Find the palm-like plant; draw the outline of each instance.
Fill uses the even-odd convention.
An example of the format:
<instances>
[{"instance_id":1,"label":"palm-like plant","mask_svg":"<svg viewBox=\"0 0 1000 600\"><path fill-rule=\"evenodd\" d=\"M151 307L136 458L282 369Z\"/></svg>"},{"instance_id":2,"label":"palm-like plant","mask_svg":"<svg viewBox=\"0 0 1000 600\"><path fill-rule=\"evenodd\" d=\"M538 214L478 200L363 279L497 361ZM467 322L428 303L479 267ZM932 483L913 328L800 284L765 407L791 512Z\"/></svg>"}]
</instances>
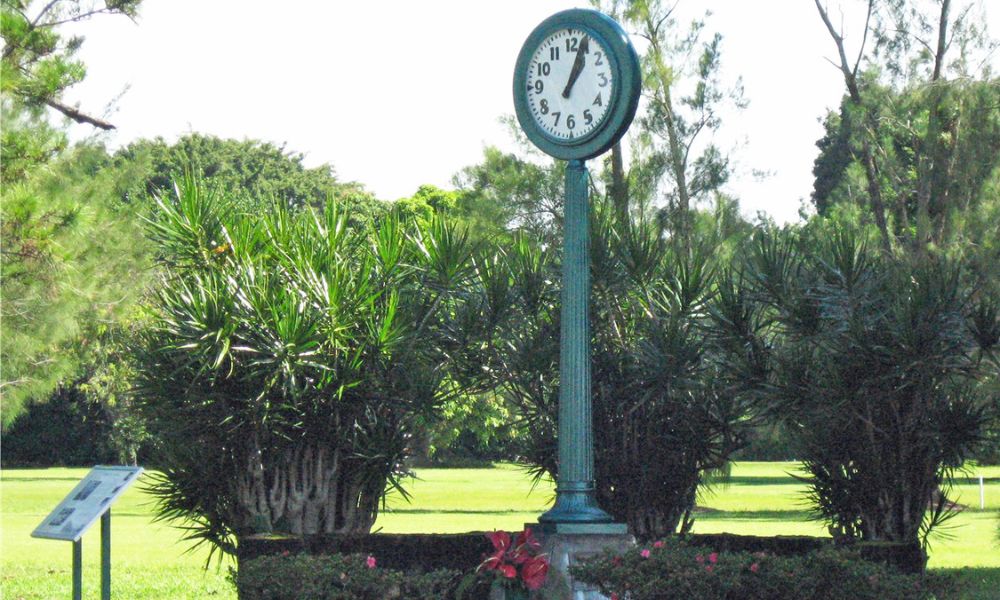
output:
<instances>
[{"instance_id":1,"label":"palm-like plant","mask_svg":"<svg viewBox=\"0 0 1000 600\"><path fill-rule=\"evenodd\" d=\"M599 204L591 223L591 262L592 402L594 413L595 471L599 504L617 519L628 523L636 536L649 538L690 528L696 492L707 472L725 467L729 455L739 447L741 429L749 417L740 393L718 369L714 344L702 326L708 324L707 303L713 292L714 269L719 265L717 239L692 252L670 242L656 223L624 216ZM539 473L557 476L557 419L559 340L559 259L557 251L520 238L512 245L477 261L478 287L460 308L462 331L481 342L465 342L464 374L488 387L496 385L515 406L527 432L523 454Z\"/></svg>"},{"instance_id":2,"label":"palm-like plant","mask_svg":"<svg viewBox=\"0 0 1000 600\"><path fill-rule=\"evenodd\" d=\"M837 536L916 543L948 516L948 504L944 498L953 469L958 468L983 435L990 418L990 407L974 385L985 373L1000 330L996 302L976 294L963 283L963 269L960 263L941 258L899 259L872 250L862 234L843 224L832 231L761 231L749 245L744 266L732 275L746 291L740 295L720 295L715 308L716 321L728 341L730 369L752 388L774 416L788 421L809 474L810 496L819 514Z\"/></svg>"},{"instance_id":3,"label":"palm-like plant","mask_svg":"<svg viewBox=\"0 0 1000 600\"><path fill-rule=\"evenodd\" d=\"M140 357L139 398L164 451L163 475L154 485L164 517L188 519L192 537L231 553L239 536L274 531L302 534L369 531L387 487L399 487L402 466L417 417L426 421L441 401L457 391L446 375L449 321L456 291L468 277L471 251L465 235L438 218L421 230L391 215L372 231L355 231L337 210L293 212L276 205L260 214L242 214L225 199L186 179L174 198L161 198L148 230L159 246L165 275L149 308L153 316Z\"/></svg>"}]
</instances>

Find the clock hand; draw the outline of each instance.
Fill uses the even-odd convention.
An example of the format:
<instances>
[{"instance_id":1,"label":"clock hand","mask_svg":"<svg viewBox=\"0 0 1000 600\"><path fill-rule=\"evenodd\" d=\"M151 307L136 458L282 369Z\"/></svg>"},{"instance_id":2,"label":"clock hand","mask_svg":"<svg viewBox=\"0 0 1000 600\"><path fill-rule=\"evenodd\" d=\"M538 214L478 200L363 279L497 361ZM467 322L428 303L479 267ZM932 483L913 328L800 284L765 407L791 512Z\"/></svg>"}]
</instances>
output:
<instances>
[{"instance_id":1,"label":"clock hand","mask_svg":"<svg viewBox=\"0 0 1000 600\"><path fill-rule=\"evenodd\" d=\"M584 36L579 45L574 62L569 77L568 81L562 93L562 98L569 98L571 91L585 64L585 54L588 50L589 46L589 38Z\"/></svg>"}]
</instances>

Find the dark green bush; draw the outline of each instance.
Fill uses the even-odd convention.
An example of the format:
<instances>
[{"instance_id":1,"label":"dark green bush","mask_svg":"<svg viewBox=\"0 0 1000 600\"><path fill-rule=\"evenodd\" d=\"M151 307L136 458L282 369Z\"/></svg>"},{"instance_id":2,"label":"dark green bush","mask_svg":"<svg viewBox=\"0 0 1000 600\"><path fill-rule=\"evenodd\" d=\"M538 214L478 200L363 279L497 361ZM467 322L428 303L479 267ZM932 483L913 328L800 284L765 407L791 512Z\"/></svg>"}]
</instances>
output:
<instances>
[{"instance_id":1,"label":"dark green bush","mask_svg":"<svg viewBox=\"0 0 1000 600\"><path fill-rule=\"evenodd\" d=\"M439 600L453 597L462 579L462 572L442 569L428 572L405 572L379 567L375 558L361 554L347 555L333 554L321 556L285 553L280 555L265 556L242 562L235 578L239 600L388 600L396 598L410 600Z\"/></svg>"},{"instance_id":2,"label":"dark green bush","mask_svg":"<svg viewBox=\"0 0 1000 600\"><path fill-rule=\"evenodd\" d=\"M640 546L620 556L607 554L570 568L575 578L598 586L611 599L632 600L664 600L668 598L683 598L693 600L865 600L917 600L931 597L919 576L901 574L884 566L863 560L857 553L840 549L825 549L798 556L782 557L767 553L731 552L717 553L706 547L694 546L673 539L646 546Z\"/></svg>"}]
</instances>

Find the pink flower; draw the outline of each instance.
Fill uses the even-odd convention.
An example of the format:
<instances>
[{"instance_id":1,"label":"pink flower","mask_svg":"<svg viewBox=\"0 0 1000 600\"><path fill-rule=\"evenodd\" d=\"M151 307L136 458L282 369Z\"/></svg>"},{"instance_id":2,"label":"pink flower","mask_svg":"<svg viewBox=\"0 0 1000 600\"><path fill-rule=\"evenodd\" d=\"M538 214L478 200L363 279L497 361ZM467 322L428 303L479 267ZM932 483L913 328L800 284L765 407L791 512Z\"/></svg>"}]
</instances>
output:
<instances>
[{"instance_id":1,"label":"pink flower","mask_svg":"<svg viewBox=\"0 0 1000 600\"><path fill-rule=\"evenodd\" d=\"M751 572L756 573L759 571L759 564L755 562L756 563L751 564L750 569Z\"/></svg>"},{"instance_id":2,"label":"pink flower","mask_svg":"<svg viewBox=\"0 0 1000 600\"><path fill-rule=\"evenodd\" d=\"M290 551L286 550L281 553L282 558L283 557L286 557L290 555Z\"/></svg>"},{"instance_id":3,"label":"pink flower","mask_svg":"<svg viewBox=\"0 0 1000 600\"><path fill-rule=\"evenodd\" d=\"M650 554L650 550L648 549L645 549L641 550L640 555L644 558L649 558Z\"/></svg>"},{"instance_id":4,"label":"pink flower","mask_svg":"<svg viewBox=\"0 0 1000 600\"><path fill-rule=\"evenodd\" d=\"M376 560L374 556L368 555L366 559L366 564L369 569L374 569L376 566Z\"/></svg>"},{"instance_id":5,"label":"pink flower","mask_svg":"<svg viewBox=\"0 0 1000 600\"><path fill-rule=\"evenodd\" d=\"M709 563L715 564L716 563L718 558L718 554L714 552L708 556Z\"/></svg>"},{"instance_id":6,"label":"pink flower","mask_svg":"<svg viewBox=\"0 0 1000 600\"><path fill-rule=\"evenodd\" d=\"M656 541L655 541L653 545L654 548L661 548L664 546L664 542L660 540Z\"/></svg>"},{"instance_id":7,"label":"pink flower","mask_svg":"<svg viewBox=\"0 0 1000 600\"><path fill-rule=\"evenodd\" d=\"M615 594L614 591L611 595L610 600L619 600L619 597L616 592Z\"/></svg>"},{"instance_id":8,"label":"pink flower","mask_svg":"<svg viewBox=\"0 0 1000 600\"><path fill-rule=\"evenodd\" d=\"M703 556L699 554L700 555L696 555L695 559L698 564L702 564L704 562L704 558Z\"/></svg>"},{"instance_id":9,"label":"pink flower","mask_svg":"<svg viewBox=\"0 0 1000 600\"><path fill-rule=\"evenodd\" d=\"M705 571L709 573L710 573L713 571L713 567L712 565L709 565L705 566Z\"/></svg>"}]
</instances>

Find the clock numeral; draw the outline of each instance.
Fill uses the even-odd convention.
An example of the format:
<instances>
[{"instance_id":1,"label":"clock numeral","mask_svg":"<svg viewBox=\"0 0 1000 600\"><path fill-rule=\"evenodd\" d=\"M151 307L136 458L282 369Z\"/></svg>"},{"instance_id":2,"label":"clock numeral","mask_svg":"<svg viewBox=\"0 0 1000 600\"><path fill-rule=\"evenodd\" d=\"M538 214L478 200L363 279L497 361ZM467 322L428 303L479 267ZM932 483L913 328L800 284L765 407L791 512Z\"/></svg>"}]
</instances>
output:
<instances>
[{"instance_id":1,"label":"clock numeral","mask_svg":"<svg viewBox=\"0 0 1000 600\"><path fill-rule=\"evenodd\" d=\"M543 81L539 79L536 79L533 85L534 90L537 94L541 94L543 92L544 86Z\"/></svg>"},{"instance_id":2,"label":"clock numeral","mask_svg":"<svg viewBox=\"0 0 1000 600\"><path fill-rule=\"evenodd\" d=\"M576 37L572 37L566 39L565 43L567 52L576 52L578 49L579 39Z\"/></svg>"},{"instance_id":3,"label":"clock numeral","mask_svg":"<svg viewBox=\"0 0 1000 600\"><path fill-rule=\"evenodd\" d=\"M554 47L550 47L550 60L559 60L560 54L559 48L552 46Z\"/></svg>"},{"instance_id":4,"label":"clock numeral","mask_svg":"<svg viewBox=\"0 0 1000 600\"><path fill-rule=\"evenodd\" d=\"M566 124L567 128L571 130L575 128L576 122L573 114L568 115L568 116L566 120Z\"/></svg>"},{"instance_id":5,"label":"clock numeral","mask_svg":"<svg viewBox=\"0 0 1000 600\"><path fill-rule=\"evenodd\" d=\"M596 52L595 54L596 58L595 62L595 66L603 66L604 64L603 60L602 59L602 52Z\"/></svg>"},{"instance_id":6,"label":"clock numeral","mask_svg":"<svg viewBox=\"0 0 1000 600\"><path fill-rule=\"evenodd\" d=\"M605 74L603 73L598 73L599 78L600 76L601 82L599 83L599 87L606 87L609 82Z\"/></svg>"},{"instance_id":7,"label":"clock numeral","mask_svg":"<svg viewBox=\"0 0 1000 600\"><path fill-rule=\"evenodd\" d=\"M544 115L548 114L549 110L549 108L548 103L546 99L542 99L540 102L540 111L542 115Z\"/></svg>"},{"instance_id":8,"label":"clock numeral","mask_svg":"<svg viewBox=\"0 0 1000 600\"><path fill-rule=\"evenodd\" d=\"M584 109L583 115L585 122L586 125L590 125L592 123L593 119L592 115L589 109L585 110Z\"/></svg>"},{"instance_id":9,"label":"clock numeral","mask_svg":"<svg viewBox=\"0 0 1000 600\"><path fill-rule=\"evenodd\" d=\"M552 114L554 117L554 127L558 127L561 114L560 112L553 112Z\"/></svg>"},{"instance_id":10,"label":"clock numeral","mask_svg":"<svg viewBox=\"0 0 1000 600\"><path fill-rule=\"evenodd\" d=\"M597 106L603 106L602 96L599 92L592 104L592 105Z\"/></svg>"},{"instance_id":11,"label":"clock numeral","mask_svg":"<svg viewBox=\"0 0 1000 600\"><path fill-rule=\"evenodd\" d=\"M537 68L537 72L538 76L549 76L551 68L549 62L544 63L539 63Z\"/></svg>"}]
</instances>

